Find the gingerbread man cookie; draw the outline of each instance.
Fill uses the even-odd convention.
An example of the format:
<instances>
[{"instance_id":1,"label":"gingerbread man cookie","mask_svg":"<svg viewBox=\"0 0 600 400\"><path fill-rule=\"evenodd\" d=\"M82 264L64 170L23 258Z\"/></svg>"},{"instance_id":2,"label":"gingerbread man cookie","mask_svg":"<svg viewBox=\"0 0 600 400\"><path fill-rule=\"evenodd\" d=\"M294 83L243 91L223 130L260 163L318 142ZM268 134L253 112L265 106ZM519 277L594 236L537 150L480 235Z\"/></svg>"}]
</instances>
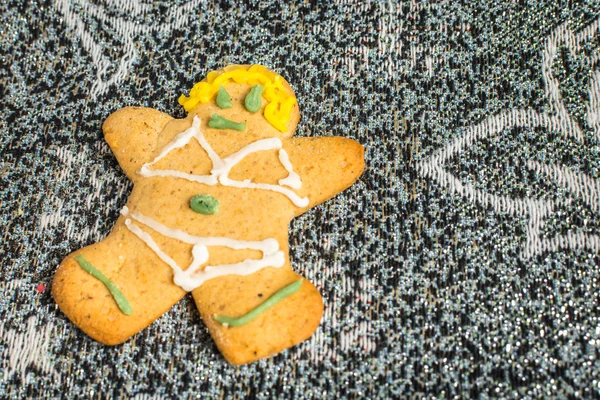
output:
<instances>
[{"instance_id":1,"label":"gingerbread man cookie","mask_svg":"<svg viewBox=\"0 0 600 400\"><path fill-rule=\"evenodd\" d=\"M294 272L289 262L288 227L290 220L347 188L361 175L364 167L362 146L353 140L339 137L291 138L299 120L299 109L292 89L282 77L262 66L229 66L211 73L179 101L190 114L180 121L154 109L129 107L111 114L102 126L105 138L134 187L111 233L102 241L76 251L64 259L57 270L52 287L54 298L67 317L92 338L109 345L121 343L153 322L190 291L203 320L224 357L233 364L242 364L273 355L310 337L319 325L323 310L322 296L311 283Z\"/></svg>"}]
</instances>

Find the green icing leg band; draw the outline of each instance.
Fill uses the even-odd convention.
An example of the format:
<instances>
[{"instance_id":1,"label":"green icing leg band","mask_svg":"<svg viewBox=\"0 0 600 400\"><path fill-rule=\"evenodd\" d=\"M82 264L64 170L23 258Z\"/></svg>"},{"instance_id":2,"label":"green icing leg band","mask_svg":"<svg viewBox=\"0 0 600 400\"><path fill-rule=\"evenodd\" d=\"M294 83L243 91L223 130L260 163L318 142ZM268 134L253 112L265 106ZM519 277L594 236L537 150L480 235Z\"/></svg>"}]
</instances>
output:
<instances>
[{"instance_id":1,"label":"green icing leg band","mask_svg":"<svg viewBox=\"0 0 600 400\"><path fill-rule=\"evenodd\" d=\"M288 285L277 292L264 302L243 316L236 318L218 315L214 315L214 319L222 325L234 327L245 325L254 319L263 312L285 298L297 292L301 287L303 279L300 279Z\"/></svg>"},{"instance_id":2,"label":"green icing leg band","mask_svg":"<svg viewBox=\"0 0 600 400\"><path fill-rule=\"evenodd\" d=\"M212 114L209 123L208 122L209 127L217 129L231 129L235 130L242 131L246 129L246 124L242 123L238 123L227 119L216 114Z\"/></svg>"},{"instance_id":3,"label":"green icing leg band","mask_svg":"<svg viewBox=\"0 0 600 400\"><path fill-rule=\"evenodd\" d=\"M117 304L120 309L124 314L128 315L132 313L132 308L128 301L124 295L117 286L111 281L101 272L97 269L90 263L81 255L76 255L74 258L77 262L83 269L94 277L102 282L107 288L111 294L114 298Z\"/></svg>"}]
</instances>

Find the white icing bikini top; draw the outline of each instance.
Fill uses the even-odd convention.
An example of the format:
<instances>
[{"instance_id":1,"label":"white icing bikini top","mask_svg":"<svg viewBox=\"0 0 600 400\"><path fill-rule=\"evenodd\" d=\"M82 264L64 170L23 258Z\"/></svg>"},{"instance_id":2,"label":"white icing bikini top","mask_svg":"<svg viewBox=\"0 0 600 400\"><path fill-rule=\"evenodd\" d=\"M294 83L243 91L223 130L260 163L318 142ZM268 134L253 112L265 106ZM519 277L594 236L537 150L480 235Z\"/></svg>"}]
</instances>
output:
<instances>
[{"instance_id":1,"label":"white icing bikini top","mask_svg":"<svg viewBox=\"0 0 600 400\"><path fill-rule=\"evenodd\" d=\"M213 186L219 183L225 186L250 189L269 190L286 195L297 207L306 207L310 201L307 197L301 198L291 190L282 186L283 185L296 189L301 188L301 180L294 171L286 151L282 147L280 138L272 138L259 140L224 158L220 158L209 145L200 129L200 119L195 116L191 127L176 136L160 153L152 162L144 164L138 173L145 177L175 177ZM126 217L125 226L144 242L159 258L174 270L174 283L188 291L192 291L208 280L216 277L233 274L238 275L248 275L266 267L282 267L285 262L284 254L279 248L279 244L276 239L270 238L260 241L247 241L221 237L204 237L191 235L181 230L168 227L140 213L132 213L126 205L120 213ZM230 179L228 175L232 168L245 157L254 152L279 148L279 160L288 173L287 177L278 181L279 185L252 182L248 180L241 181ZM175 170L155 170L150 168L175 149L185 146L194 137L207 153L213 164L210 176L190 174ZM192 262L184 271L175 261L162 250L149 234L143 231L135 222L142 224L163 235L192 245ZM201 270L201 266L209 260L208 246L224 246L235 250L250 249L262 251L262 259L247 259L239 263L208 266Z\"/></svg>"},{"instance_id":2,"label":"white icing bikini top","mask_svg":"<svg viewBox=\"0 0 600 400\"><path fill-rule=\"evenodd\" d=\"M206 140L200 128L200 119L195 116L191 127L176 136L169 144L165 146L157 157L152 162L144 164L138 173L145 177L159 176L180 178L213 186L219 183L225 186L252 189L270 190L285 195L298 207L306 207L310 200L306 197L301 198L291 190L282 186L283 185L296 189L301 188L301 181L298 175L294 172L287 153L282 147L282 141L278 138L261 139L246 146L237 152L221 159ZM240 181L231 179L227 176L232 168L248 155L255 152L273 149L279 149L279 160L288 173L287 177L279 180L279 185L260 183L254 183L249 180ZM190 174L175 170L155 170L150 168L175 149L185 146L194 137L206 152L211 160L213 165L210 175L202 175Z\"/></svg>"}]
</instances>

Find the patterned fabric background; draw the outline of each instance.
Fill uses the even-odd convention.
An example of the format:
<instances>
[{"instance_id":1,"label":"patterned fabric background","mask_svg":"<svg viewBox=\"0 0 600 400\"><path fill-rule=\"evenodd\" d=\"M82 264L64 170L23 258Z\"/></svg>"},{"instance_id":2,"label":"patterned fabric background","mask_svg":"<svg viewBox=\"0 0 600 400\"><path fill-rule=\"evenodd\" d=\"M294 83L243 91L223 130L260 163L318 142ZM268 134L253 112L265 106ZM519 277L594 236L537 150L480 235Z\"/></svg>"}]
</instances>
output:
<instances>
[{"instance_id":1,"label":"patterned fabric background","mask_svg":"<svg viewBox=\"0 0 600 400\"><path fill-rule=\"evenodd\" d=\"M266 0L245 3L202 1L88 0L6 1L0 5L0 157L0 260L0 397L181 398L197 397L318 398L430 397L600 397L600 33L600 4L596 1L523 1L285 2ZM104 238L110 231L132 188L102 137L101 124L109 114L126 105L150 106L180 118L186 114L176 100L209 71L233 63L261 63L285 76L297 93L302 115L297 136L338 135L356 139L365 146L366 171L354 187L293 221L289 231L293 267L314 282L323 294L326 307L321 326L311 339L270 359L237 368L226 363L211 340L189 296L149 327L121 346L109 348L84 336L56 307L49 287L58 264L68 253Z\"/></svg>"}]
</instances>

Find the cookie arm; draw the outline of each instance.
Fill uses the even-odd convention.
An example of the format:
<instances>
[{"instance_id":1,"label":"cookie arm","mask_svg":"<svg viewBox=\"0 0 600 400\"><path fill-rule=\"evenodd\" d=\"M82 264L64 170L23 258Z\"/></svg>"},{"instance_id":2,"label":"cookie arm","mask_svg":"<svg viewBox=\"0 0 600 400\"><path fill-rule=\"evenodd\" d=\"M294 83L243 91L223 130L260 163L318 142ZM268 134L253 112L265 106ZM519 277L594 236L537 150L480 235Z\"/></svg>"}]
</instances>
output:
<instances>
[{"instance_id":1,"label":"cookie arm","mask_svg":"<svg viewBox=\"0 0 600 400\"><path fill-rule=\"evenodd\" d=\"M124 172L131 180L135 180L136 174L143 164L151 160L154 153L159 134L167 124L173 118L167 114L150 108L136 107L126 107L110 115L105 121L102 127L105 139L111 148Z\"/></svg>"},{"instance_id":2,"label":"cookie arm","mask_svg":"<svg viewBox=\"0 0 600 400\"><path fill-rule=\"evenodd\" d=\"M283 146L287 153L295 171L299 176L302 182L302 186L298 193L302 196L309 196L309 205L305 208L298 208L295 215L300 215L306 210L327 200L351 186L360 176L364 169L364 150L362 145L351 139L340 137L317 137L313 138L296 138L285 141Z\"/></svg>"}]
</instances>

